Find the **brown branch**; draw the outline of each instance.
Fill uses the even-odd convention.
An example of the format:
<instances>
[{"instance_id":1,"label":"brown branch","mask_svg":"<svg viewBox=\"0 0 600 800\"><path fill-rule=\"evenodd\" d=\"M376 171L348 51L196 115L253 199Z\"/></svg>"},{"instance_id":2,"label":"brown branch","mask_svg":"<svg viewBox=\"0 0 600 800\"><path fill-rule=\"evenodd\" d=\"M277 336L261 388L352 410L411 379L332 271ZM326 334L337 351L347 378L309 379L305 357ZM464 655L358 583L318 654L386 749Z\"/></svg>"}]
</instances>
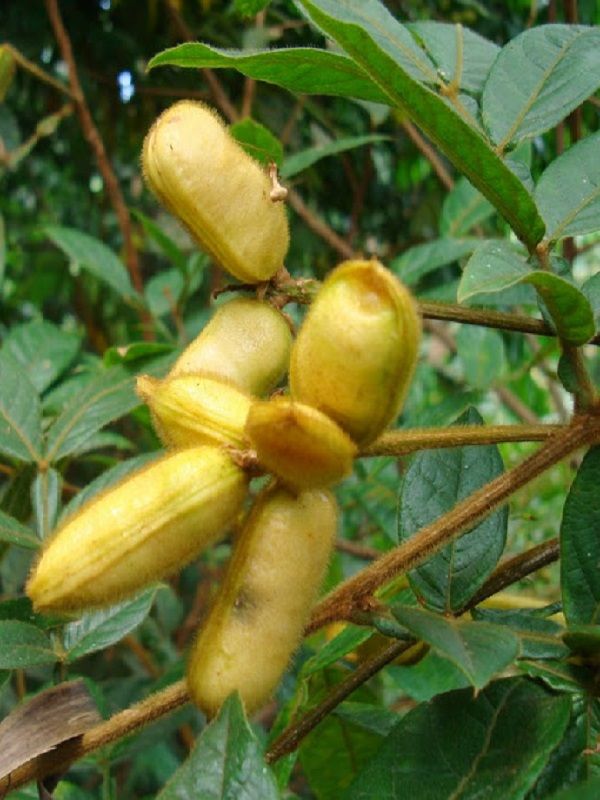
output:
<instances>
[{"instance_id":1,"label":"brown branch","mask_svg":"<svg viewBox=\"0 0 600 800\"><path fill-rule=\"evenodd\" d=\"M360 544L356 542L344 539L337 539L335 545L336 550L347 553L361 559L368 560L372 560L377 558L381 555L381 551L371 547Z\"/></svg>"},{"instance_id":2,"label":"brown branch","mask_svg":"<svg viewBox=\"0 0 600 800\"><path fill-rule=\"evenodd\" d=\"M422 135L412 122L407 119L400 122L407 135L426 159L429 161L436 175L442 184L447 190L451 190L454 185L454 181L444 164L442 160L433 147Z\"/></svg>"},{"instance_id":3,"label":"brown branch","mask_svg":"<svg viewBox=\"0 0 600 800\"><path fill-rule=\"evenodd\" d=\"M547 469L587 443L600 436L600 417L590 415L575 418L569 426L551 438L535 453L478 490L441 517L423 528L407 541L375 561L354 577L347 580L326 597L315 609L305 632L309 634L333 621L347 619L361 604L368 609L370 599L375 591L393 578L416 567L462 534L471 529L482 519L507 501L509 497Z\"/></svg>"},{"instance_id":4,"label":"brown branch","mask_svg":"<svg viewBox=\"0 0 600 800\"><path fill-rule=\"evenodd\" d=\"M309 228L321 238L334 250L341 256L346 259L351 259L355 256L355 252L349 244L306 205L298 193L293 189L289 189L288 194L288 202L303 220Z\"/></svg>"},{"instance_id":5,"label":"brown branch","mask_svg":"<svg viewBox=\"0 0 600 800\"><path fill-rule=\"evenodd\" d=\"M74 98L72 91L61 82L54 78L36 64L28 59L18 50L10 44L5 42L2 46L10 52L15 61L19 66L32 74L41 81L46 83L71 98Z\"/></svg>"},{"instance_id":6,"label":"brown branch","mask_svg":"<svg viewBox=\"0 0 600 800\"><path fill-rule=\"evenodd\" d=\"M117 217L124 243L127 267L134 287L139 292L144 291L137 251L133 242L131 219L118 182L107 155L103 141L90 113L79 79L70 38L63 23L57 0L44 0L47 12L63 59L67 66L70 87L77 114L79 118L83 133L94 154L98 168L103 178L112 205Z\"/></svg>"}]
</instances>

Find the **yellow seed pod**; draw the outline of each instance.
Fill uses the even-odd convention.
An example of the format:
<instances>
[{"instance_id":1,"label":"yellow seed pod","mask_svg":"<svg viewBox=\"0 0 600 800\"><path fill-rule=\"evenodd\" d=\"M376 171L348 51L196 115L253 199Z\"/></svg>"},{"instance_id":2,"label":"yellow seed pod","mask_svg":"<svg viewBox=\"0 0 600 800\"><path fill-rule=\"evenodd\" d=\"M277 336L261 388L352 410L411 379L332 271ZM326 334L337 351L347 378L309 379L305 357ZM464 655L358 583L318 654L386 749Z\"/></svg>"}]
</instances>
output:
<instances>
[{"instance_id":1,"label":"yellow seed pod","mask_svg":"<svg viewBox=\"0 0 600 800\"><path fill-rule=\"evenodd\" d=\"M252 404L246 424L246 432L251 445L256 450L259 462L289 486L304 489L330 486L350 474L357 447L344 431L334 422L318 410L285 397L277 397L267 401L257 401Z\"/></svg>"},{"instance_id":2,"label":"yellow seed pod","mask_svg":"<svg viewBox=\"0 0 600 800\"><path fill-rule=\"evenodd\" d=\"M165 445L177 448L190 447L206 444L243 447L245 443L244 429L251 403L250 397L227 383L200 375L185 375L159 380L147 375L137 377L137 393L149 406L157 433Z\"/></svg>"},{"instance_id":3,"label":"yellow seed pod","mask_svg":"<svg viewBox=\"0 0 600 800\"><path fill-rule=\"evenodd\" d=\"M291 394L293 398L319 409L337 422L360 446L375 439L396 417L407 393L416 365L421 332L421 323L413 296L392 273L376 261L349 261L341 264L328 276L311 307L292 348L290 371Z\"/></svg>"},{"instance_id":4,"label":"yellow seed pod","mask_svg":"<svg viewBox=\"0 0 600 800\"><path fill-rule=\"evenodd\" d=\"M283 205L272 201L269 196L271 186L265 171L240 146L228 132L226 126L214 111L201 103L184 100L170 107L157 119L144 141L142 163L145 178L150 188L164 205L183 222L200 245L225 269L241 281L253 283L268 280L282 267L289 243L288 223Z\"/></svg>"},{"instance_id":5,"label":"yellow seed pod","mask_svg":"<svg viewBox=\"0 0 600 800\"><path fill-rule=\"evenodd\" d=\"M259 496L239 537L215 602L191 652L188 668L188 685L193 700L206 715L213 716L231 692L238 691L249 713L261 706L271 695L297 646L325 574L337 526L336 502L328 492L321 490L308 491L295 495L280 486L272 485Z\"/></svg>"},{"instance_id":6,"label":"yellow seed pod","mask_svg":"<svg viewBox=\"0 0 600 800\"><path fill-rule=\"evenodd\" d=\"M49 540L27 584L26 591L38 610L72 611L114 603L175 572L222 536L239 511L246 495L248 483L245 473L237 467L226 453L216 448L200 447L176 452L159 459L93 499L67 520Z\"/></svg>"},{"instance_id":7,"label":"yellow seed pod","mask_svg":"<svg viewBox=\"0 0 600 800\"><path fill-rule=\"evenodd\" d=\"M249 298L236 298L219 307L201 333L183 352L171 370L170 377L188 373L200 373L227 380L243 391L258 396L266 395L277 385L288 369L292 340L290 329L282 314L270 304Z\"/></svg>"}]
</instances>

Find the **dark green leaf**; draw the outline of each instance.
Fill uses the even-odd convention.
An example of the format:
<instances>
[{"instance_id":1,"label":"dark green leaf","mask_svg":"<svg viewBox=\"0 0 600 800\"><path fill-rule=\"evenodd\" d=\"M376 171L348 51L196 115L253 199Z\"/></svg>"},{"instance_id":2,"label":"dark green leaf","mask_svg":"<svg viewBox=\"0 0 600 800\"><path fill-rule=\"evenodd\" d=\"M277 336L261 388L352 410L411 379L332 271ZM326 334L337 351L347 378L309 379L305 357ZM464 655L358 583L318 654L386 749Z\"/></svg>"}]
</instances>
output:
<instances>
[{"instance_id":1,"label":"dark green leaf","mask_svg":"<svg viewBox=\"0 0 600 800\"><path fill-rule=\"evenodd\" d=\"M263 125L251 119L247 118L230 126L229 130L232 135L252 158L264 165L275 162L279 167L283 160L283 147L279 140Z\"/></svg>"},{"instance_id":2,"label":"dark green leaf","mask_svg":"<svg viewBox=\"0 0 600 800\"><path fill-rule=\"evenodd\" d=\"M101 372L77 394L51 426L47 434L46 451L46 459L52 463L77 450L89 438L104 426L115 419L122 416L140 404L134 390L134 380L123 367L112 367Z\"/></svg>"},{"instance_id":3,"label":"dark green leaf","mask_svg":"<svg viewBox=\"0 0 600 800\"><path fill-rule=\"evenodd\" d=\"M585 281L581 288L581 290L588 300L593 312L597 331L600 327L600 271Z\"/></svg>"},{"instance_id":4,"label":"dark green leaf","mask_svg":"<svg viewBox=\"0 0 600 800\"><path fill-rule=\"evenodd\" d=\"M162 271L155 275L145 284L144 291L145 298L150 312L154 317L160 317L166 314L172 314L177 308L184 286L184 278L182 272L177 268ZM156 343L144 343L150 345Z\"/></svg>"},{"instance_id":5,"label":"dark green leaf","mask_svg":"<svg viewBox=\"0 0 600 800\"><path fill-rule=\"evenodd\" d=\"M371 143L390 140L387 136L375 134L342 138L320 145L311 147L286 157L279 174L282 179L290 179L313 165L322 159L335 154L358 148Z\"/></svg>"},{"instance_id":6,"label":"dark green leaf","mask_svg":"<svg viewBox=\"0 0 600 800\"><path fill-rule=\"evenodd\" d=\"M229 697L222 707L217 717L202 733L189 757L159 794L156 800L235 800L277 800L279 796L273 776L269 768L265 765L259 744L245 717L238 694Z\"/></svg>"},{"instance_id":7,"label":"dark green leaf","mask_svg":"<svg viewBox=\"0 0 600 800\"><path fill-rule=\"evenodd\" d=\"M465 268L457 294L459 303L483 293L498 292L520 284L529 284L533 286L545 304L559 336L567 343L575 345L583 344L594 335L595 327L592 309L585 295L569 281L547 271L531 269L524 258L505 241L494 241L490 240L483 243L474 253Z\"/></svg>"},{"instance_id":8,"label":"dark green leaf","mask_svg":"<svg viewBox=\"0 0 600 800\"><path fill-rule=\"evenodd\" d=\"M510 611L496 609L478 608L473 612L473 618L496 624L505 625L520 637L520 657L534 659L559 659L569 654L561 639L561 635L564 629L554 621L536 616L524 610Z\"/></svg>"},{"instance_id":9,"label":"dark green leaf","mask_svg":"<svg viewBox=\"0 0 600 800\"><path fill-rule=\"evenodd\" d=\"M502 462L496 446L473 446L424 451L414 457L406 473L401 491L398 521L400 541L405 541L413 536L419 529L435 520L451 509L457 503L503 472ZM504 548L507 523L507 509L503 508L490 515L467 533L411 572L409 576L413 589L429 607L450 612L461 609L483 583L495 566ZM456 424L481 424L481 418L473 408L459 418Z\"/></svg>"},{"instance_id":10,"label":"dark green leaf","mask_svg":"<svg viewBox=\"0 0 600 800\"><path fill-rule=\"evenodd\" d=\"M568 722L570 703L568 698L554 695L532 682L520 679L509 679L493 683L474 698L472 690L455 691L435 698L411 711L391 732L378 752L344 796L345 800L397 800L404 797L417 799L458 798L472 800L487 797L497 800L516 800L524 797L535 781L552 751L560 741Z\"/></svg>"},{"instance_id":11,"label":"dark green leaf","mask_svg":"<svg viewBox=\"0 0 600 800\"><path fill-rule=\"evenodd\" d=\"M466 688L470 684L463 671L459 670L453 663L430 650L424 658L416 664L408 666L390 665L387 669L387 674L395 686L403 693L417 702L427 702L437 695L458 689Z\"/></svg>"},{"instance_id":12,"label":"dark green leaf","mask_svg":"<svg viewBox=\"0 0 600 800\"><path fill-rule=\"evenodd\" d=\"M37 665L54 663L57 659L47 635L37 627L29 623L12 620L1 620L0 625L0 669L7 669L24 668Z\"/></svg>"},{"instance_id":13,"label":"dark green leaf","mask_svg":"<svg viewBox=\"0 0 600 800\"><path fill-rule=\"evenodd\" d=\"M551 796L550 800L596 800L600 795L600 776L596 776L587 780Z\"/></svg>"},{"instance_id":14,"label":"dark green leaf","mask_svg":"<svg viewBox=\"0 0 600 800\"><path fill-rule=\"evenodd\" d=\"M184 253L171 237L167 235L159 225L153 220L144 214L138 209L132 209L132 214L141 224L147 236L153 240L171 263L183 272L185 272L186 258Z\"/></svg>"},{"instance_id":15,"label":"dark green leaf","mask_svg":"<svg viewBox=\"0 0 600 800\"><path fill-rule=\"evenodd\" d=\"M125 299L131 299L136 296L127 271L121 260L116 256L114 252L99 240L75 229L51 225L45 227L45 231L48 236L65 254L69 259L88 271L98 279L109 286Z\"/></svg>"},{"instance_id":16,"label":"dark green leaf","mask_svg":"<svg viewBox=\"0 0 600 800\"><path fill-rule=\"evenodd\" d=\"M600 139L600 131L577 143L551 163L543 173L535 189L535 199L547 227L546 237L551 243L567 236L579 235L600 230ZM598 51L600 56L600 28Z\"/></svg>"},{"instance_id":17,"label":"dark green leaf","mask_svg":"<svg viewBox=\"0 0 600 800\"><path fill-rule=\"evenodd\" d=\"M73 333L67 333L49 322L40 319L13 327L5 340L5 345L25 371L36 390L41 393L57 379L73 361L79 351L80 337Z\"/></svg>"},{"instance_id":18,"label":"dark green leaf","mask_svg":"<svg viewBox=\"0 0 600 800\"><path fill-rule=\"evenodd\" d=\"M268 6L271 0L234 0L235 10L245 16L253 16L257 14Z\"/></svg>"},{"instance_id":19,"label":"dark green leaf","mask_svg":"<svg viewBox=\"0 0 600 800\"><path fill-rule=\"evenodd\" d=\"M519 641L517 636L505 627L482 622L477 622L440 616L425 609L394 605L392 611L396 619L417 638L429 644L437 654L447 659L463 672L472 685L478 690L487 685L494 676L513 662L519 653Z\"/></svg>"},{"instance_id":20,"label":"dark green leaf","mask_svg":"<svg viewBox=\"0 0 600 800\"><path fill-rule=\"evenodd\" d=\"M502 152L512 142L541 133L553 127L592 94L600 84L600 30L576 25L545 25L525 31L508 43L499 54L489 74L482 96L482 115L485 126Z\"/></svg>"},{"instance_id":21,"label":"dark green leaf","mask_svg":"<svg viewBox=\"0 0 600 800\"><path fill-rule=\"evenodd\" d=\"M335 715L347 721L352 723L358 727L376 734L380 736L386 736L399 720L398 714L380 706L364 702L354 702L348 701L341 704L335 711Z\"/></svg>"},{"instance_id":22,"label":"dark green leaf","mask_svg":"<svg viewBox=\"0 0 600 800\"><path fill-rule=\"evenodd\" d=\"M38 549L40 542L31 530L12 517L0 511L0 542L10 543L28 549Z\"/></svg>"},{"instance_id":23,"label":"dark green leaf","mask_svg":"<svg viewBox=\"0 0 600 800\"><path fill-rule=\"evenodd\" d=\"M591 691L593 675L588 668L562 661L556 660L533 661L524 659L518 662L518 667L526 674L542 681L550 688L556 691L580 695L583 691Z\"/></svg>"},{"instance_id":24,"label":"dark green leaf","mask_svg":"<svg viewBox=\"0 0 600 800\"><path fill-rule=\"evenodd\" d=\"M334 95L382 103L388 102L386 95L351 59L339 54L313 48L291 48L275 50L251 51L222 50L199 42L182 44L159 53L149 61L149 68L167 65L197 69L204 68L233 68L245 76L277 85L296 93Z\"/></svg>"},{"instance_id":25,"label":"dark green leaf","mask_svg":"<svg viewBox=\"0 0 600 800\"><path fill-rule=\"evenodd\" d=\"M314 656L306 661L303 665L301 675L305 678L333 664L354 650L361 644L371 637L372 631L366 627L360 627L352 625L348 625L339 633L322 647L318 651Z\"/></svg>"},{"instance_id":26,"label":"dark green leaf","mask_svg":"<svg viewBox=\"0 0 600 800\"><path fill-rule=\"evenodd\" d=\"M459 24L455 25L431 21L420 21L407 24L407 28L420 42L431 59L436 65L443 80L447 83L454 83L462 90L476 94L481 93L487 75L500 50L497 45Z\"/></svg>"},{"instance_id":27,"label":"dark green leaf","mask_svg":"<svg viewBox=\"0 0 600 800\"><path fill-rule=\"evenodd\" d=\"M62 478L56 470L50 468L38 473L31 487L31 496L35 522L38 536L41 540L45 539L54 527L56 520L61 498Z\"/></svg>"},{"instance_id":28,"label":"dark green leaf","mask_svg":"<svg viewBox=\"0 0 600 800\"><path fill-rule=\"evenodd\" d=\"M37 461L41 460L41 412L38 394L19 363L9 350L3 347L0 353L0 452L25 462Z\"/></svg>"},{"instance_id":29,"label":"dark green leaf","mask_svg":"<svg viewBox=\"0 0 600 800\"><path fill-rule=\"evenodd\" d=\"M454 186L445 198L442 208L439 225L440 235L446 237L459 237L468 234L474 226L483 222L494 214L494 207L466 178L462 177L456 181Z\"/></svg>"},{"instance_id":30,"label":"dark green leaf","mask_svg":"<svg viewBox=\"0 0 600 800\"><path fill-rule=\"evenodd\" d=\"M0 215L0 291L1 291L4 278L6 259L6 240L4 219L2 215Z\"/></svg>"},{"instance_id":31,"label":"dark green leaf","mask_svg":"<svg viewBox=\"0 0 600 800\"><path fill-rule=\"evenodd\" d=\"M565 643L572 652L587 657L592 657L597 658L600 653L600 625L572 625L563 633L563 639Z\"/></svg>"},{"instance_id":32,"label":"dark green leaf","mask_svg":"<svg viewBox=\"0 0 600 800\"><path fill-rule=\"evenodd\" d=\"M412 40L406 29L376 0L347 0L343 6L333 0L296 0L323 30L338 42L387 94L389 104L396 105L411 117L414 121L453 163L492 203L511 225L519 237L531 247L542 238L544 225L531 196L520 181L502 161L462 107L456 109L419 81L427 77L429 67L413 60Z\"/></svg>"},{"instance_id":33,"label":"dark green leaf","mask_svg":"<svg viewBox=\"0 0 600 800\"><path fill-rule=\"evenodd\" d=\"M78 620L65 625L63 632L63 646L67 662L72 662L88 654L105 648L119 641L144 620L150 611L155 596L156 588L152 587L134 599L123 602L102 610L87 612Z\"/></svg>"},{"instance_id":34,"label":"dark green leaf","mask_svg":"<svg viewBox=\"0 0 600 800\"><path fill-rule=\"evenodd\" d=\"M561 586L564 612L569 624L600 622L600 571L598 567L600 560L600 505L598 501L598 488L600 484L600 447L594 447L587 453L582 462L565 502L560 534L561 548Z\"/></svg>"},{"instance_id":35,"label":"dark green leaf","mask_svg":"<svg viewBox=\"0 0 600 800\"><path fill-rule=\"evenodd\" d=\"M464 373L467 382L470 387L483 390L488 389L502 374L506 367L505 359L504 342L499 332L490 328L466 326L460 328L456 337L457 351L463 365Z\"/></svg>"},{"instance_id":36,"label":"dark green leaf","mask_svg":"<svg viewBox=\"0 0 600 800\"><path fill-rule=\"evenodd\" d=\"M463 239L441 238L433 241L413 246L394 259L389 266L401 279L407 285L414 286L422 277L439 268L471 254L479 243L479 239Z\"/></svg>"}]
</instances>

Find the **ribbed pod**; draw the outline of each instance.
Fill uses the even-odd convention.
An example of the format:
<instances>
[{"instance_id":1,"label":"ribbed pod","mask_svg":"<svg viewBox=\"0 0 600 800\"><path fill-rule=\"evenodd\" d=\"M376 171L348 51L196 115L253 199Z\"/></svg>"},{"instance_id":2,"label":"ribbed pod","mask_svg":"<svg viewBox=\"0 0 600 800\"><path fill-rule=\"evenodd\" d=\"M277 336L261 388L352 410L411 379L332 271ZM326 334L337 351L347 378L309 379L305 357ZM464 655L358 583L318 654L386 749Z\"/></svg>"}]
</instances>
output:
<instances>
[{"instance_id":1,"label":"ribbed pod","mask_svg":"<svg viewBox=\"0 0 600 800\"><path fill-rule=\"evenodd\" d=\"M92 500L62 525L49 541L27 584L27 593L37 609L59 611L78 610L117 602L152 582L168 576L190 561L222 535L241 508L248 486L247 478L225 453L215 448L201 447L177 452L163 457Z\"/></svg>"},{"instance_id":2,"label":"ribbed pod","mask_svg":"<svg viewBox=\"0 0 600 800\"><path fill-rule=\"evenodd\" d=\"M183 352L171 370L170 376L200 373L227 380L243 391L258 396L266 395L277 385L287 371L292 343L291 332L282 314L268 303L248 298L237 298L220 306L200 334Z\"/></svg>"},{"instance_id":3,"label":"ribbed pod","mask_svg":"<svg viewBox=\"0 0 600 800\"><path fill-rule=\"evenodd\" d=\"M294 399L317 408L333 419L360 445L370 442L394 420L402 405L415 369L421 332L421 325L415 303L410 293L391 272L376 261L349 261L340 265L327 277L302 326L292 349L290 372L291 395Z\"/></svg>"},{"instance_id":4,"label":"ribbed pod","mask_svg":"<svg viewBox=\"0 0 600 800\"><path fill-rule=\"evenodd\" d=\"M216 113L201 103L184 100L167 109L156 121L144 141L142 160L144 175L150 188L167 208L182 220L203 249L209 253L222 267L241 281L258 282L269 279L282 267L289 243L288 222L283 204L271 202L269 179L259 164L250 157L231 136Z\"/></svg>"},{"instance_id":5,"label":"ribbed pod","mask_svg":"<svg viewBox=\"0 0 600 800\"><path fill-rule=\"evenodd\" d=\"M334 498L327 491L309 491L295 495L278 486L271 486L260 495L237 542L223 582L209 616L192 649L188 669L188 682L192 699L207 715L213 716L231 691L238 690L248 712L260 707L271 695L296 648L325 574L336 531L337 511Z\"/></svg>"},{"instance_id":6,"label":"ribbed pod","mask_svg":"<svg viewBox=\"0 0 600 800\"><path fill-rule=\"evenodd\" d=\"M251 404L251 398L227 383L199 375L184 375L160 380L144 375L137 378L137 392L149 405L156 431L165 445L172 447L191 447L205 444L243 446L245 442L244 428Z\"/></svg>"},{"instance_id":7,"label":"ribbed pod","mask_svg":"<svg viewBox=\"0 0 600 800\"><path fill-rule=\"evenodd\" d=\"M271 400L253 403L246 424L246 432L251 445L256 451L260 463L290 486L303 489L329 486L339 481L352 471L353 460L357 450L356 446L348 436L339 426L318 410L283 397L278 397Z\"/></svg>"}]
</instances>

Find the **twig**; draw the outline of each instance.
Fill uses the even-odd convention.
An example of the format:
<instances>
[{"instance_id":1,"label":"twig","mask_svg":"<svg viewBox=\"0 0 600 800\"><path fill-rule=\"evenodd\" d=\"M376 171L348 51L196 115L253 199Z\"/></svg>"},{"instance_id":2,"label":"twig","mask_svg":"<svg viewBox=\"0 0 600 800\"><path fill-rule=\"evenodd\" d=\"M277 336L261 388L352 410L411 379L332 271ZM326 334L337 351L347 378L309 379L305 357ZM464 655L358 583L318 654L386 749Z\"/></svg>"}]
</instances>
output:
<instances>
[{"instance_id":1,"label":"twig","mask_svg":"<svg viewBox=\"0 0 600 800\"><path fill-rule=\"evenodd\" d=\"M535 453L516 466L482 487L441 517L423 528L401 545L378 559L352 578L346 581L331 593L315 608L311 620L306 629L306 633L311 633L331 622L345 619L363 604L367 608L373 592L397 576L421 564L442 548L474 526L482 519L505 502L513 494L547 469L587 443L591 442L600 435L600 417L587 415L575 418L569 426L551 438Z\"/></svg>"},{"instance_id":2,"label":"twig","mask_svg":"<svg viewBox=\"0 0 600 800\"><path fill-rule=\"evenodd\" d=\"M136 249L133 242L131 219L116 176L109 161L103 141L90 113L79 79L70 38L64 26L58 5L58 0L44 0L47 12L63 59L67 66L70 88L83 133L94 154L100 172L106 186L109 198L117 217L124 243L127 267L134 287L139 292L143 292L143 283Z\"/></svg>"},{"instance_id":3,"label":"twig","mask_svg":"<svg viewBox=\"0 0 600 800\"><path fill-rule=\"evenodd\" d=\"M18 50L10 44L5 42L3 45L11 54L17 64L40 80L56 89L74 100L74 96L71 90L61 82L55 79L33 62L28 59Z\"/></svg>"},{"instance_id":4,"label":"twig","mask_svg":"<svg viewBox=\"0 0 600 800\"><path fill-rule=\"evenodd\" d=\"M377 558L381 555L381 551L371 547L363 545L356 542L344 539L337 539L335 544L336 550L347 553L356 557L367 560L372 560Z\"/></svg>"},{"instance_id":5,"label":"twig","mask_svg":"<svg viewBox=\"0 0 600 800\"><path fill-rule=\"evenodd\" d=\"M289 189L288 196L288 202L303 220L309 228L319 236L334 250L343 258L350 259L355 256L355 252L351 246L339 235L306 205L298 193L293 189Z\"/></svg>"},{"instance_id":6,"label":"twig","mask_svg":"<svg viewBox=\"0 0 600 800\"><path fill-rule=\"evenodd\" d=\"M407 135L429 162L438 178L442 184L447 190L451 190L454 185L454 181L444 164L442 160L433 147L421 134L411 121L405 119L400 122Z\"/></svg>"}]
</instances>

